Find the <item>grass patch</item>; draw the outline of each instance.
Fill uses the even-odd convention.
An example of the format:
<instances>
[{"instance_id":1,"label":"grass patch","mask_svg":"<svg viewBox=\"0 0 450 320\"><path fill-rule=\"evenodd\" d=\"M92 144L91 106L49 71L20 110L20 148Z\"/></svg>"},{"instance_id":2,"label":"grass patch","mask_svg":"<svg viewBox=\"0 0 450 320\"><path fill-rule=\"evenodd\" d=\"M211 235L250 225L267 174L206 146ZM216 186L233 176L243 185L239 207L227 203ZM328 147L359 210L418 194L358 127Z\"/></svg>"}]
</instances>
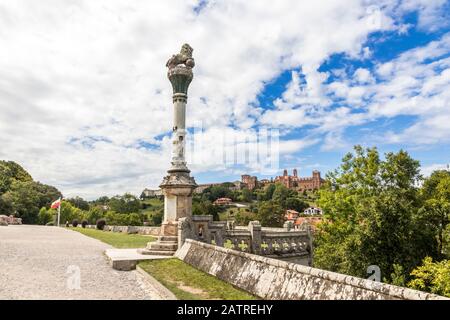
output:
<instances>
[{"instance_id":1,"label":"grass patch","mask_svg":"<svg viewBox=\"0 0 450 320\"><path fill-rule=\"evenodd\" d=\"M175 258L171 259L153 260L140 262L139 266L173 292L178 299L183 300L209 300L213 299L228 300L254 300L258 298L242 290L235 288L230 284L210 275L198 270L178 259Z\"/></svg>"},{"instance_id":2,"label":"grass patch","mask_svg":"<svg viewBox=\"0 0 450 320\"><path fill-rule=\"evenodd\" d=\"M117 248L142 248L146 247L147 243L156 240L156 238L151 236L134 234L129 234L117 232L104 231L95 229L86 229L77 227L69 229L79 232L87 236L94 238L111 245Z\"/></svg>"}]
</instances>

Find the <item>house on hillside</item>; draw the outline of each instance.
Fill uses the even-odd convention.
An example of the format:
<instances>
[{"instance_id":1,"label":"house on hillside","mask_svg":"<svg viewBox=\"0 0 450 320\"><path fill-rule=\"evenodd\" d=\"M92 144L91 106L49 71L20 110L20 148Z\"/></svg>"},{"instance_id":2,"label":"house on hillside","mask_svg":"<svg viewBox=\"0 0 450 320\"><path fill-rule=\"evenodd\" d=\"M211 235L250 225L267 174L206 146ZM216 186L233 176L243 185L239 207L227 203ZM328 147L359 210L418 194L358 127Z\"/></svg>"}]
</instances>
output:
<instances>
[{"instance_id":1,"label":"house on hillside","mask_svg":"<svg viewBox=\"0 0 450 320\"><path fill-rule=\"evenodd\" d=\"M303 213L306 215L314 216L318 215L322 215L323 213L322 209L317 207L310 207L306 209L305 209Z\"/></svg>"},{"instance_id":2,"label":"house on hillside","mask_svg":"<svg viewBox=\"0 0 450 320\"><path fill-rule=\"evenodd\" d=\"M228 205L232 203L232 199L228 198L220 198L216 199L213 203L215 205Z\"/></svg>"}]
</instances>

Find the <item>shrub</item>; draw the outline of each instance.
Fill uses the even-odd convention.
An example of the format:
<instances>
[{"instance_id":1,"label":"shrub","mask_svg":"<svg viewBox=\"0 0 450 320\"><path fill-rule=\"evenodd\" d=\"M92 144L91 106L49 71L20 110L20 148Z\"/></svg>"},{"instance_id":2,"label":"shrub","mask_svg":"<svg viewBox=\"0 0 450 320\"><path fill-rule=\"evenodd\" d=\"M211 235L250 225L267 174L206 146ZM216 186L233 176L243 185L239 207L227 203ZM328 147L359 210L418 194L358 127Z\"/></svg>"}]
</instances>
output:
<instances>
[{"instance_id":1,"label":"shrub","mask_svg":"<svg viewBox=\"0 0 450 320\"><path fill-rule=\"evenodd\" d=\"M48 226L54 226L54 222L49 222L44 225Z\"/></svg>"},{"instance_id":2,"label":"shrub","mask_svg":"<svg viewBox=\"0 0 450 320\"><path fill-rule=\"evenodd\" d=\"M79 222L77 221L79 220L75 219L72 221L72 226L75 227L77 227Z\"/></svg>"},{"instance_id":3,"label":"shrub","mask_svg":"<svg viewBox=\"0 0 450 320\"><path fill-rule=\"evenodd\" d=\"M81 222L82 228L86 228L86 225L88 225L88 221L86 220L84 220Z\"/></svg>"},{"instance_id":4,"label":"shrub","mask_svg":"<svg viewBox=\"0 0 450 320\"><path fill-rule=\"evenodd\" d=\"M127 225L134 226L138 226L142 225L141 218L141 216L139 214L135 213L130 213L128 217Z\"/></svg>"},{"instance_id":5,"label":"shrub","mask_svg":"<svg viewBox=\"0 0 450 320\"><path fill-rule=\"evenodd\" d=\"M99 219L98 221L97 219L96 226L98 230L103 230L106 224L106 220L104 219Z\"/></svg>"}]
</instances>

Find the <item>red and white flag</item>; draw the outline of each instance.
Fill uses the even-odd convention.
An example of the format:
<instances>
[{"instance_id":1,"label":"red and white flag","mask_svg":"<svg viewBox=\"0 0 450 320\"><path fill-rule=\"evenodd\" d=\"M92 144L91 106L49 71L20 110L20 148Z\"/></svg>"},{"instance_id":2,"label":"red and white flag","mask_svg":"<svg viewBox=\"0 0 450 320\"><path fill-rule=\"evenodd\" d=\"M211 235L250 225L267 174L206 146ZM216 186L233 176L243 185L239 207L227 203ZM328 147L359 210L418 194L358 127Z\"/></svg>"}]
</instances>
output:
<instances>
[{"instance_id":1,"label":"red and white flag","mask_svg":"<svg viewBox=\"0 0 450 320\"><path fill-rule=\"evenodd\" d=\"M53 209L57 209L56 208L60 207L61 203L61 199L59 199L55 201L51 204L51 208Z\"/></svg>"}]
</instances>

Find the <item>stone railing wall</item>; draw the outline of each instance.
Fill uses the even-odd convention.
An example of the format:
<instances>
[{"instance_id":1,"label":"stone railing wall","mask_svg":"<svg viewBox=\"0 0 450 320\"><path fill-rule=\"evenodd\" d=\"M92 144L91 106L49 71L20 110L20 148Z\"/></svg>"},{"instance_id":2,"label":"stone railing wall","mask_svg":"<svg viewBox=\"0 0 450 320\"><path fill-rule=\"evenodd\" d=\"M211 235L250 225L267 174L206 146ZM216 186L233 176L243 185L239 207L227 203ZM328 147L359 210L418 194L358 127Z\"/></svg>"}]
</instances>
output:
<instances>
[{"instance_id":1,"label":"stone railing wall","mask_svg":"<svg viewBox=\"0 0 450 320\"><path fill-rule=\"evenodd\" d=\"M120 232L130 234L138 234L147 235L158 236L160 231L160 227L144 226L116 226L106 225L103 230L105 231L116 232ZM96 229L96 225L86 225L86 228L92 229ZM81 224L79 224L78 227L81 227Z\"/></svg>"},{"instance_id":2,"label":"stone railing wall","mask_svg":"<svg viewBox=\"0 0 450 320\"><path fill-rule=\"evenodd\" d=\"M212 216L192 216L192 218L184 218L180 219L178 227L178 235L179 249L186 239L193 239L198 241L244 252L267 256L279 257L302 256L307 257L307 264L312 264L312 239L310 229L300 230L295 230L287 228L263 228L258 221L251 221L248 226L234 226L231 222L217 221L213 221Z\"/></svg>"},{"instance_id":3,"label":"stone railing wall","mask_svg":"<svg viewBox=\"0 0 450 320\"><path fill-rule=\"evenodd\" d=\"M22 224L22 220L21 218L17 218L11 215L10 216L4 215L0 215L0 223L3 225L20 225Z\"/></svg>"},{"instance_id":4,"label":"stone railing wall","mask_svg":"<svg viewBox=\"0 0 450 320\"><path fill-rule=\"evenodd\" d=\"M229 249L212 245L189 239L186 239L183 246L177 251L176 256L180 259L196 268L214 276L244 290L264 299L275 300L322 300L357 299L419 300L442 299L446 298L432 294L373 281L305 266Z\"/></svg>"}]
</instances>

